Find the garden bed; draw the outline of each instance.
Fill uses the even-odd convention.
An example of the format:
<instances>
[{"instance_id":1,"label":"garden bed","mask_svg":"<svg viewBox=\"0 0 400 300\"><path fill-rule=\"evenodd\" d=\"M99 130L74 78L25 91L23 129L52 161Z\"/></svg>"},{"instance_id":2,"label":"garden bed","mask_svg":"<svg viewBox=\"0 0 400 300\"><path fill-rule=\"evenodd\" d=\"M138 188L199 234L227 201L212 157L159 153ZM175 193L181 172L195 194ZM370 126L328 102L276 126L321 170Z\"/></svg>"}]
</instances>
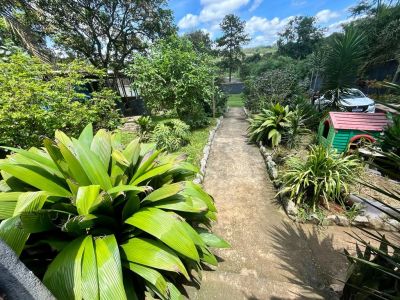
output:
<instances>
[{"instance_id":1,"label":"garden bed","mask_svg":"<svg viewBox=\"0 0 400 300\"><path fill-rule=\"evenodd\" d=\"M330 203L329 209L321 207L314 213L308 213L305 209L297 207L295 203L285 194L278 194L277 197L282 204L289 218L295 221L303 223L311 223L319 225L328 226L336 225L341 226L358 226L370 228L378 230L393 231L400 231L400 223L393 219L389 218L387 214L375 207L385 208L372 198L379 195L373 190L365 187L361 188L359 184L352 187L353 191L358 186L361 190L362 199L353 193L349 195L348 200L353 204L358 204L360 208L352 210L346 210L340 205L336 203ZM278 192L282 186L278 179L279 173L283 171L283 167L282 163L285 159L281 157L282 151L279 155L281 160L277 163L273 158L278 154L260 144L260 151L264 158L266 163L268 173ZM363 176L364 180L379 180L377 181L369 181L375 184L385 183L379 186L390 188L396 184L389 179L366 172L366 177ZM299 149L296 156L302 158L304 154L301 148ZM387 196L385 201L389 204L399 205L397 203L392 203ZM292 151L288 150L288 156L293 156ZM367 201L362 200L365 197ZM381 199L381 194L379 196Z\"/></svg>"},{"instance_id":2,"label":"garden bed","mask_svg":"<svg viewBox=\"0 0 400 300\"><path fill-rule=\"evenodd\" d=\"M206 127L199 129L192 130L190 133L189 140L187 144L175 152L180 153L184 153L188 156L187 161L200 168L200 173L196 176L195 181L197 183L202 183L203 181L206 169L206 165L215 134L221 123L222 115L219 119L210 118L210 124ZM133 139L139 137L139 127L134 122L135 118L128 118L124 125L120 130L123 144L126 145ZM154 120L154 124L165 122L171 119L169 118L156 117Z\"/></svg>"},{"instance_id":3,"label":"garden bed","mask_svg":"<svg viewBox=\"0 0 400 300\"><path fill-rule=\"evenodd\" d=\"M316 211L312 212L308 207L296 205L287 194L278 191L282 191L282 184L280 177L288 168L286 163L290 159L296 159L300 161L305 161L309 153L308 149L315 139L315 135L311 133L303 136L298 146L292 149L280 146L274 149L263 146L262 143L258 143L261 153L265 160L267 171L277 191L277 197L282 204L289 218L297 222L310 223L326 226L336 225L341 226L351 226L351 225L389 231L400 231L400 223L393 219L389 218L387 214L381 211L387 209L373 198L379 198L385 203L398 208L398 203L386 196L384 197L379 193L359 183L350 185L350 193L344 202L346 203L346 207L334 202L329 202L329 208L319 205ZM396 190L398 183L388 178L381 176L375 170L364 170L360 176L365 182L373 183L381 188L389 190ZM244 109L247 116L249 115L246 109Z\"/></svg>"}]
</instances>

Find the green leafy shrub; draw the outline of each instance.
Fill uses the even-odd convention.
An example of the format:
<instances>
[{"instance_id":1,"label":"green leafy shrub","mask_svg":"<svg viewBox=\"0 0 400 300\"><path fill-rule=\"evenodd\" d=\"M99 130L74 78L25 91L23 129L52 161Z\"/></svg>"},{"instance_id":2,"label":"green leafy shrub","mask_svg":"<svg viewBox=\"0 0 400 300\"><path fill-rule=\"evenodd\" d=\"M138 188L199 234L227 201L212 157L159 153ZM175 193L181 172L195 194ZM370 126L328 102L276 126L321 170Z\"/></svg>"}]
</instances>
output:
<instances>
[{"instance_id":1,"label":"green leafy shrub","mask_svg":"<svg viewBox=\"0 0 400 300\"><path fill-rule=\"evenodd\" d=\"M272 105L267 109L263 109L262 113L259 114L250 119L250 125L248 129L249 141L255 143L262 142L266 144L269 144L275 147L281 143L282 135L286 129L289 125L289 118L293 112L290 112L288 106L284 107L279 104Z\"/></svg>"},{"instance_id":2,"label":"green leafy shrub","mask_svg":"<svg viewBox=\"0 0 400 300\"><path fill-rule=\"evenodd\" d=\"M310 132L311 131L307 129L305 123L306 125L307 120L299 109L296 108L288 117L288 125L286 128L285 132L283 134L282 140L286 146L287 145L290 148L294 148L299 145L301 141L301 137L305 134Z\"/></svg>"},{"instance_id":3,"label":"green leafy shrub","mask_svg":"<svg viewBox=\"0 0 400 300\"><path fill-rule=\"evenodd\" d=\"M307 203L315 210L318 204L322 203L329 208L329 201L337 201L342 202L344 194L348 194L349 188L349 184L353 183L361 169L361 165L358 159L353 156L345 156L329 149L326 149L322 146L311 146L309 154L305 161L296 160L288 162L289 168L281 177L284 187L280 193L289 193L291 199L298 205L303 203Z\"/></svg>"},{"instance_id":4,"label":"green leafy shrub","mask_svg":"<svg viewBox=\"0 0 400 300\"><path fill-rule=\"evenodd\" d=\"M17 53L10 56L7 61L0 60L0 145L6 145L19 147L38 146L44 137L53 137L55 129L61 129L71 135L76 136L83 129L84 125L91 122L97 128L115 129L119 124L120 120L116 105L118 98L113 91L106 89L89 94L87 88L93 82L85 74L89 74L101 77L102 73L94 68L82 62L76 61L66 64L57 64L57 71L52 65L43 63L22 53Z\"/></svg>"},{"instance_id":5,"label":"green leafy shrub","mask_svg":"<svg viewBox=\"0 0 400 300\"><path fill-rule=\"evenodd\" d=\"M397 154L398 155L400 155L400 116L394 116L393 121L393 123L385 129L382 144L382 149L386 151L391 151Z\"/></svg>"},{"instance_id":6,"label":"green leafy shrub","mask_svg":"<svg viewBox=\"0 0 400 300\"><path fill-rule=\"evenodd\" d=\"M244 91L245 99L245 107L252 112L259 112L272 104L283 100L290 99L293 95L297 94L303 90L300 86L300 81L297 73L293 66L286 66L288 67L268 71L256 77L250 78L245 81L245 87Z\"/></svg>"},{"instance_id":7,"label":"green leafy shrub","mask_svg":"<svg viewBox=\"0 0 400 300\"><path fill-rule=\"evenodd\" d=\"M153 124L152 120L150 116L140 116L135 122L139 127L140 140L142 141L146 141L149 139L149 135L151 131L153 128Z\"/></svg>"},{"instance_id":8,"label":"green leafy shrub","mask_svg":"<svg viewBox=\"0 0 400 300\"><path fill-rule=\"evenodd\" d=\"M54 141L44 139L44 149L32 148L28 150L8 148L16 152L0 162L0 168L3 179L0 183L0 236L42 280L57 299L138 299L142 299L146 291L162 299L182 299L174 283L183 278L193 279L196 271L199 275L204 262L215 266L218 262L208 247L228 247L227 243L206 230L211 220L216 220L216 209L212 198L199 186L188 180L198 170L178 155L170 155L134 140L124 148L120 142L120 135L101 130L93 137L92 127L88 125L77 139L70 138L61 131L56 132Z\"/></svg>"},{"instance_id":9,"label":"green leafy shrub","mask_svg":"<svg viewBox=\"0 0 400 300\"><path fill-rule=\"evenodd\" d=\"M186 145L189 140L190 130L189 132L190 127L183 122L177 119L173 119L166 122L161 123L157 124L153 130L151 140L156 143L157 149L165 149L170 152L174 152L178 150L183 146Z\"/></svg>"},{"instance_id":10,"label":"green leafy shrub","mask_svg":"<svg viewBox=\"0 0 400 300\"><path fill-rule=\"evenodd\" d=\"M155 44L147 54L137 54L133 60L134 64L130 65L127 71L128 76L132 77L134 87L139 90L143 98L148 109L154 113L167 110L174 110L180 119L184 121L189 125L194 128L208 125L207 116L205 112L205 107L210 106L213 93L219 90L212 83L213 78L214 68L211 57L204 53L199 53L194 50L191 42L186 38L180 38L175 36Z\"/></svg>"}]
</instances>

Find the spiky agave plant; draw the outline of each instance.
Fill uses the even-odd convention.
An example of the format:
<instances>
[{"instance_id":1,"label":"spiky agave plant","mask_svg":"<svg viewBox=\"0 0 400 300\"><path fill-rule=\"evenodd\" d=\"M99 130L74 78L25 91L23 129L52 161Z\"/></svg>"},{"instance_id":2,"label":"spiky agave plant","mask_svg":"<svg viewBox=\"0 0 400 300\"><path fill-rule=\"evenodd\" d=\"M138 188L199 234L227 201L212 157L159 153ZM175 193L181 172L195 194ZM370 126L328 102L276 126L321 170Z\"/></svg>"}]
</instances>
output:
<instances>
[{"instance_id":1,"label":"spiky agave plant","mask_svg":"<svg viewBox=\"0 0 400 300\"><path fill-rule=\"evenodd\" d=\"M279 193L288 193L290 197L297 204L306 203L310 205L314 212L318 204L322 202L329 208L329 201L341 200L343 191L346 195L349 190L349 186L355 179L361 168L361 164L357 158L353 156L345 156L330 149L326 149L321 146L311 146L309 154L305 162L297 161L289 164L289 170L282 175L281 179L283 183L283 188Z\"/></svg>"},{"instance_id":2,"label":"spiky agave plant","mask_svg":"<svg viewBox=\"0 0 400 300\"><path fill-rule=\"evenodd\" d=\"M43 149L32 148L28 150L7 148L15 152L0 162L0 168L3 179L0 183L0 236L42 280L57 299L142 299L145 292L150 292L162 299L179 299L181 295L173 282L180 277L190 280L194 275L193 270L200 273L203 263L217 265L217 260L207 247L228 247L227 243L207 230L211 221L216 219L216 210L212 198L199 186L188 180L197 170L178 155L170 155L134 140L124 148L121 144L119 135L100 130L93 136L92 126L87 126L78 139L70 138L60 131L55 132L55 141L45 140Z\"/></svg>"},{"instance_id":3,"label":"spiky agave plant","mask_svg":"<svg viewBox=\"0 0 400 300\"><path fill-rule=\"evenodd\" d=\"M248 129L249 141L252 142L257 143L261 141L267 144L271 144L274 148L281 143L282 135L286 129L290 125L289 119L292 113L289 111L289 107L287 106L284 107L278 103L270 106L268 109L263 109L261 113L254 116L253 118L249 119L250 124Z\"/></svg>"}]
</instances>

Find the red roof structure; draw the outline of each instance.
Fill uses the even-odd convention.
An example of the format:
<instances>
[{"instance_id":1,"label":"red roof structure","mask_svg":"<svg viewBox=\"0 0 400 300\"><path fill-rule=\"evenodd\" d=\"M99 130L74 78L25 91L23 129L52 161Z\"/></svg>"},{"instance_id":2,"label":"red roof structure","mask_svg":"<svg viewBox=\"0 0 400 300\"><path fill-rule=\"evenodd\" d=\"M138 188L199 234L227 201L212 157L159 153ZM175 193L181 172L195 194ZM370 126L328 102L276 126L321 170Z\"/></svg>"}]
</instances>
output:
<instances>
[{"instance_id":1,"label":"red roof structure","mask_svg":"<svg viewBox=\"0 0 400 300\"><path fill-rule=\"evenodd\" d=\"M385 113L364 113L342 112L330 112L329 114L332 121L332 126L336 129L358 130L363 131L383 131L389 123Z\"/></svg>"}]
</instances>

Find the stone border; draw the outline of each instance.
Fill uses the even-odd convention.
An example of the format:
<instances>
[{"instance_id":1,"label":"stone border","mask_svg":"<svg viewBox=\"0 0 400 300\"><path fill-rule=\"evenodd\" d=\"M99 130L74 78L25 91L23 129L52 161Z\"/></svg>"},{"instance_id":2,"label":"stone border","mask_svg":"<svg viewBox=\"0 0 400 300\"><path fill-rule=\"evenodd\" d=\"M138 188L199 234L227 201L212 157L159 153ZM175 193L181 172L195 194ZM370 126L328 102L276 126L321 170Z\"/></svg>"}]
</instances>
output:
<instances>
[{"instance_id":1,"label":"stone border","mask_svg":"<svg viewBox=\"0 0 400 300\"><path fill-rule=\"evenodd\" d=\"M215 127L209 132L208 142L207 143L203 149L203 157L200 162L200 173L198 173L193 181L194 183L201 184L203 183L205 174L206 174L206 169L207 163L212 145L215 137L216 132L219 128L222 122L223 116L222 116L217 119L217 123Z\"/></svg>"},{"instance_id":2,"label":"stone border","mask_svg":"<svg viewBox=\"0 0 400 300\"><path fill-rule=\"evenodd\" d=\"M335 225L342 226L351 226L349 225L365 227L377 230L394 231L400 231L400 222L391 218L386 214L377 208L378 207L385 211L388 211L376 200L367 199L368 203L354 194L350 194L348 199L354 203L358 203L362 205L360 212L353 220L349 220L346 216L333 214L326 216L322 221L322 226L331 226ZM273 151L270 151L260 143L258 145L260 151L265 161L267 172L275 187L279 191L281 188L281 184L277 181L278 175L277 163L272 159ZM298 210L294 202L285 194L279 194L278 198L282 205L286 213L291 220L298 222ZM311 214L310 219L307 223L320 224L321 222L317 215ZM247 117L251 116L250 115L246 108L243 108Z\"/></svg>"},{"instance_id":3,"label":"stone border","mask_svg":"<svg viewBox=\"0 0 400 300\"><path fill-rule=\"evenodd\" d=\"M51 300L56 299L42 283L19 259L12 249L10 249L8 245L0 239L0 299L5 296L5 299L17 299L40 300Z\"/></svg>"}]
</instances>

